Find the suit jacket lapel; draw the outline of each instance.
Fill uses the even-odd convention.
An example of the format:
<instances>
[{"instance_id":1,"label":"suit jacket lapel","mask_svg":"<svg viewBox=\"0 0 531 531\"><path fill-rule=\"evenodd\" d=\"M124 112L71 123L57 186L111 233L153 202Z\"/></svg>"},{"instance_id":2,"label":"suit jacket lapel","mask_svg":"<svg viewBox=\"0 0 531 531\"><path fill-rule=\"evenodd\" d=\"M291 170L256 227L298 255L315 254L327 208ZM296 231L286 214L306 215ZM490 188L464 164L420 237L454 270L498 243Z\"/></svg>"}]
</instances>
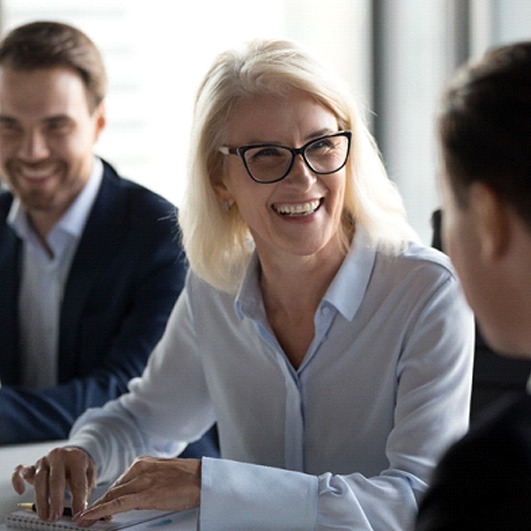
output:
<instances>
[{"instance_id":1,"label":"suit jacket lapel","mask_svg":"<svg viewBox=\"0 0 531 531\"><path fill-rule=\"evenodd\" d=\"M20 361L18 341L18 292L20 277L19 259L21 250L21 242L13 231L5 222L11 201L3 201L1 206L2 212L0 216L1 220L0 229L0 381L5 385L15 385L20 383Z\"/></svg>"},{"instance_id":2,"label":"suit jacket lapel","mask_svg":"<svg viewBox=\"0 0 531 531\"><path fill-rule=\"evenodd\" d=\"M118 247L123 231L123 225L117 221L123 217L124 203L123 198L119 191L119 179L116 173L109 165L105 164L104 174L100 188L72 263L63 298L60 321L59 360L59 380L63 380L63 373L70 376L74 371L72 365L74 361L73 352L77 352L75 345L76 338L83 316L85 302L100 268L108 262Z\"/></svg>"}]
</instances>

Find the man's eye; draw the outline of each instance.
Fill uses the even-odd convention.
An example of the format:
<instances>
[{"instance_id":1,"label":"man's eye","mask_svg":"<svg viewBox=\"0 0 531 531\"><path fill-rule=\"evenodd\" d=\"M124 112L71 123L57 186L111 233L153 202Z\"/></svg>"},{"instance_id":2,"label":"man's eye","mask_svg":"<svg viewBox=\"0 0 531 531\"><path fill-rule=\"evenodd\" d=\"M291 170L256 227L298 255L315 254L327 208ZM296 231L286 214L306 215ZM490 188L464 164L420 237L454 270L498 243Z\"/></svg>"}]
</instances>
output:
<instances>
[{"instance_id":1,"label":"man's eye","mask_svg":"<svg viewBox=\"0 0 531 531\"><path fill-rule=\"evenodd\" d=\"M20 131L20 127L18 126L16 122L9 120L1 120L0 123L0 131L6 133L13 133L18 132Z\"/></svg>"},{"instance_id":2,"label":"man's eye","mask_svg":"<svg viewBox=\"0 0 531 531\"><path fill-rule=\"evenodd\" d=\"M48 122L47 129L50 131L59 131L65 129L67 126L66 122L62 121L53 121L49 123Z\"/></svg>"}]
</instances>

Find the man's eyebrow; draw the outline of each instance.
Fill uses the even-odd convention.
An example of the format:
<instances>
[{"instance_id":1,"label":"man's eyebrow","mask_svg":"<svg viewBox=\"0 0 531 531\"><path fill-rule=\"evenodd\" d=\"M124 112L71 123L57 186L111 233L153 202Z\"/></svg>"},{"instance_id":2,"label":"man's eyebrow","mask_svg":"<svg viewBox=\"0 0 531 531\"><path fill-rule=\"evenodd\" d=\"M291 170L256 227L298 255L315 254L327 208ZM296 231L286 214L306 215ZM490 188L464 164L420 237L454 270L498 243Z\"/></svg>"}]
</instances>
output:
<instances>
[{"instance_id":1,"label":"man's eyebrow","mask_svg":"<svg viewBox=\"0 0 531 531\"><path fill-rule=\"evenodd\" d=\"M72 119L66 114L59 114L55 115L48 116L42 119L42 122L65 121L69 121ZM18 123L18 120L14 117L8 115L4 115L0 114L0 121L4 123Z\"/></svg>"},{"instance_id":2,"label":"man's eyebrow","mask_svg":"<svg viewBox=\"0 0 531 531\"><path fill-rule=\"evenodd\" d=\"M69 121L72 119L66 114L61 114L63 113L59 114L48 116L43 119L43 122L64 121Z\"/></svg>"}]
</instances>

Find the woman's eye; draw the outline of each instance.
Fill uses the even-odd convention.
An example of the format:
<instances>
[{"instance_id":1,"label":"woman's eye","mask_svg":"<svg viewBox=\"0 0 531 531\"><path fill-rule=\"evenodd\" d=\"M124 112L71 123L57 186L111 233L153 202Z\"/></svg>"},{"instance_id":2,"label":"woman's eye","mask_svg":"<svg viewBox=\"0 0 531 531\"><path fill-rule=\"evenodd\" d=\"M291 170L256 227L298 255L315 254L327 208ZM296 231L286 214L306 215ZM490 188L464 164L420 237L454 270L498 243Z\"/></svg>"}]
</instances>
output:
<instances>
[{"instance_id":1,"label":"woman's eye","mask_svg":"<svg viewBox=\"0 0 531 531\"><path fill-rule=\"evenodd\" d=\"M250 154L253 160L257 160L263 158L272 158L277 157L283 155L280 149L274 146L268 146L266 147L256 148L252 150Z\"/></svg>"},{"instance_id":2,"label":"woman's eye","mask_svg":"<svg viewBox=\"0 0 531 531\"><path fill-rule=\"evenodd\" d=\"M329 139L322 139L311 144L308 148L309 151L313 151L315 152L322 151L326 151L330 150L334 148L334 146L333 142Z\"/></svg>"}]
</instances>

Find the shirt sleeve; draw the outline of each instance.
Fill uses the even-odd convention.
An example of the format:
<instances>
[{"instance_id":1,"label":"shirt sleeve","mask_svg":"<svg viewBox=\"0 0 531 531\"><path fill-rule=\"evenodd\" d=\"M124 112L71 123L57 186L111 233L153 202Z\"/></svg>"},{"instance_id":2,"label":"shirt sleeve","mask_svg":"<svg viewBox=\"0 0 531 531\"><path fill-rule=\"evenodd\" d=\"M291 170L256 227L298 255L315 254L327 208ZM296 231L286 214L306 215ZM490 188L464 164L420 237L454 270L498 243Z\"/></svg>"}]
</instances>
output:
<instances>
[{"instance_id":1,"label":"shirt sleeve","mask_svg":"<svg viewBox=\"0 0 531 531\"><path fill-rule=\"evenodd\" d=\"M177 456L188 443L198 440L216 422L200 360L196 354L195 343L195 334L188 309L188 293L185 287L170 316L164 335L153 352L142 376L134 378L129 382L129 392L99 408L90 409L76 421L70 434L69 444L83 448L89 453L98 465L98 482L111 482L128 467L138 455L156 455L168 457Z\"/></svg>"}]
</instances>

